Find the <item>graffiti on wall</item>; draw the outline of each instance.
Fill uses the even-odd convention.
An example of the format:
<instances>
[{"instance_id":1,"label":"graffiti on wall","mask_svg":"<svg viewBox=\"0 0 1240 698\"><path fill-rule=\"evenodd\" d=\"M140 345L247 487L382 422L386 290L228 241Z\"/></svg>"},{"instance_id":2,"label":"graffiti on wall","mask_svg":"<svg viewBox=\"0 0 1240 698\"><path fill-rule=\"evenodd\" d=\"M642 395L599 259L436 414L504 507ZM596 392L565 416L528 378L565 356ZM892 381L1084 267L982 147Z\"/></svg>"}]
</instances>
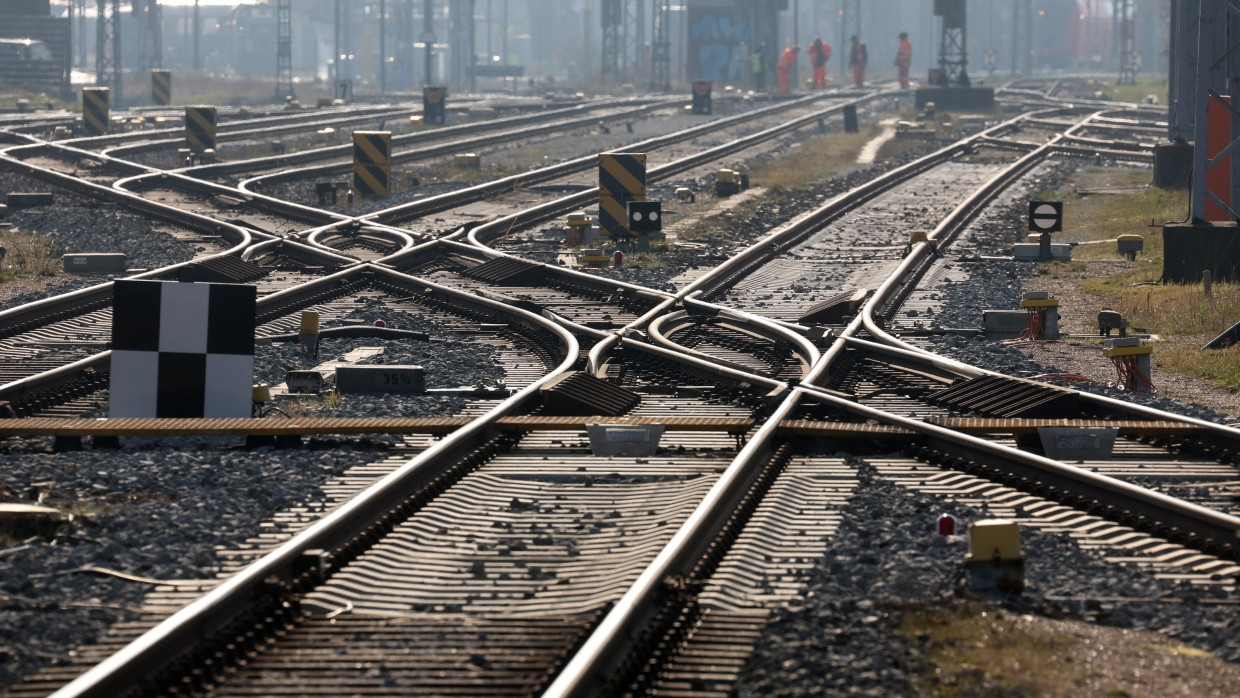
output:
<instances>
[{"instance_id":1,"label":"graffiti on wall","mask_svg":"<svg viewBox=\"0 0 1240 698\"><path fill-rule=\"evenodd\" d=\"M710 80L718 84L741 84L748 76L748 24L738 20L731 8L691 7L688 18L688 69L693 77Z\"/></svg>"}]
</instances>

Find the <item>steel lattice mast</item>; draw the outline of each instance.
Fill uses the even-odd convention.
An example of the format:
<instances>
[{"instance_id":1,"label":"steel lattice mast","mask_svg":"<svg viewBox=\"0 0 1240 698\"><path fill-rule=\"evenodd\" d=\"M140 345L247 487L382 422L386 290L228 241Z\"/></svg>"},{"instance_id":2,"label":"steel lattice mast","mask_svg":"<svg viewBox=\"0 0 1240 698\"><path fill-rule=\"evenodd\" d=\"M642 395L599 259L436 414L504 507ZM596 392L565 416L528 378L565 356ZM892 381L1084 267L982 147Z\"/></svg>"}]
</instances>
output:
<instances>
[{"instance_id":1,"label":"steel lattice mast","mask_svg":"<svg viewBox=\"0 0 1240 698\"><path fill-rule=\"evenodd\" d=\"M277 43L275 99L280 100L295 97L292 75L292 55L291 0L277 0Z\"/></svg>"},{"instance_id":2,"label":"steel lattice mast","mask_svg":"<svg viewBox=\"0 0 1240 698\"><path fill-rule=\"evenodd\" d=\"M119 0L98 0L97 7L96 68L96 85L109 87L111 91L110 101L113 108L119 107L123 100L121 64L120 4Z\"/></svg>"}]
</instances>

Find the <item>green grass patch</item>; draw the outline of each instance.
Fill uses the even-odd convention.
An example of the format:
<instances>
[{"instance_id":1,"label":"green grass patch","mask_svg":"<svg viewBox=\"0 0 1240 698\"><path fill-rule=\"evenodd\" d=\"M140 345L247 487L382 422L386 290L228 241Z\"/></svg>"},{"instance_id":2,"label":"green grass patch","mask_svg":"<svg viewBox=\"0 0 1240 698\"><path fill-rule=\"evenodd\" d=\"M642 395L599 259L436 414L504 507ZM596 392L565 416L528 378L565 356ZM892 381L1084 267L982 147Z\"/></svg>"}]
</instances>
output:
<instances>
[{"instance_id":1,"label":"green grass patch","mask_svg":"<svg viewBox=\"0 0 1240 698\"><path fill-rule=\"evenodd\" d=\"M55 276L63 273L63 264L55 240L43 235L28 233L13 229L0 229L0 245L6 252L0 264L0 284L32 276Z\"/></svg>"},{"instance_id":2,"label":"green grass patch","mask_svg":"<svg viewBox=\"0 0 1240 698\"><path fill-rule=\"evenodd\" d=\"M1134 103L1141 103L1148 95L1153 95L1158 99L1160 104L1168 104L1168 79L1164 76L1139 77L1135 84L1129 85L1112 84L1104 89L1111 100Z\"/></svg>"},{"instance_id":3,"label":"green grass patch","mask_svg":"<svg viewBox=\"0 0 1240 698\"><path fill-rule=\"evenodd\" d=\"M1063 690L1072 686L1085 674L1081 666L1063 661L1078 651L1079 641L1032 630L990 607L974 604L962 604L952 609L932 608L911 611L905 615L899 631L909 640L919 644L935 668L915 679L919 695L940 697L994 695L1071 695Z\"/></svg>"},{"instance_id":4,"label":"green grass patch","mask_svg":"<svg viewBox=\"0 0 1240 698\"><path fill-rule=\"evenodd\" d=\"M1158 360L1163 367L1186 375L1207 380L1218 387L1233 393L1240 392L1240 345L1234 345L1226 349L1201 351L1198 347L1184 345L1172 345L1159 349Z\"/></svg>"},{"instance_id":5,"label":"green grass patch","mask_svg":"<svg viewBox=\"0 0 1240 698\"><path fill-rule=\"evenodd\" d=\"M1183 220L1187 212L1188 196L1185 191L1161 189L1151 186L1151 175L1148 171L1099 168L1085 168L1072 179L1065 190L1040 192L1040 198L1064 201L1064 232L1053 234L1057 241L1083 242L1112 240L1122 234L1137 234L1144 237L1144 249L1137 257L1141 260L1152 260L1158 268L1156 275L1160 276L1163 253L1161 227L1165 222ZM1082 245L1073 250L1073 259L1122 259L1114 243Z\"/></svg>"},{"instance_id":6,"label":"green grass patch","mask_svg":"<svg viewBox=\"0 0 1240 698\"><path fill-rule=\"evenodd\" d=\"M834 176L844 169L854 166L858 155L867 142L879 135L882 129L874 124L861 129L859 133L832 132L808 137L778 159L762 163L751 170L750 177L752 186L793 188L808 186Z\"/></svg>"}]
</instances>

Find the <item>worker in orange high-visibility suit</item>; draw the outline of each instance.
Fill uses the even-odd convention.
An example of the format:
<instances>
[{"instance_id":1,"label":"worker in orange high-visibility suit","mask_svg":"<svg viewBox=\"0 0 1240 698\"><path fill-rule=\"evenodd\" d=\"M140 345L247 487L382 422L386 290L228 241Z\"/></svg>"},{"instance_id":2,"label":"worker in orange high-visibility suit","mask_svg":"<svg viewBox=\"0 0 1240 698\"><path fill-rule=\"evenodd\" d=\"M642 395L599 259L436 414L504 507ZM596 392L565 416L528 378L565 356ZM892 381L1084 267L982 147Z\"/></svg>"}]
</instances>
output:
<instances>
[{"instance_id":1,"label":"worker in orange high-visibility suit","mask_svg":"<svg viewBox=\"0 0 1240 698\"><path fill-rule=\"evenodd\" d=\"M815 39L808 48L808 53L813 69L813 83L814 89L825 89L826 85L826 67L828 62L832 56L832 50L829 44L822 41L820 37Z\"/></svg>"},{"instance_id":2,"label":"worker in orange high-visibility suit","mask_svg":"<svg viewBox=\"0 0 1240 698\"><path fill-rule=\"evenodd\" d=\"M895 60L895 65L898 70L899 83L901 88L908 88L910 84L909 76L912 56L912 48L906 31L899 34L899 44Z\"/></svg>"},{"instance_id":3,"label":"worker in orange high-visibility suit","mask_svg":"<svg viewBox=\"0 0 1240 698\"><path fill-rule=\"evenodd\" d=\"M790 89L790 84L791 76L796 67L797 57L799 53L799 46L792 46L785 49L777 63L776 69L780 93L788 93Z\"/></svg>"},{"instance_id":4,"label":"worker in orange high-visibility suit","mask_svg":"<svg viewBox=\"0 0 1240 698\"><path fill-rule=\"evenodd\" d=\"M849 64L852 69L855 85L858 89L864 87L866 66L868 65L868 53L866 45L859 40L858 36L854 35L851 38L851 46Z\"/></svg>"}]
</instances>

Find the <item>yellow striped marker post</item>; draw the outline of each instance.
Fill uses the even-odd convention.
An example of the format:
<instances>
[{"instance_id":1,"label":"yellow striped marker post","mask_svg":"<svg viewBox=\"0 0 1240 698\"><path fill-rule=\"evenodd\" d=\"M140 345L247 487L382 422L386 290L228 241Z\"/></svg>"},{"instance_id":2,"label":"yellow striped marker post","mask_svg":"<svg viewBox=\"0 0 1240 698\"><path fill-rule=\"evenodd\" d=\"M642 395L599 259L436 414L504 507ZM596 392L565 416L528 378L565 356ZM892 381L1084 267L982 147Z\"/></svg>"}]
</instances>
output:
<instances>
[{"instance_id":1,"label":"yellow striped marker post","mask_svg":"<svg viewBox=\"0 0 1240 698\"><path fill-rule=\"evenodd\" d=\"M599 224L600 232L611 236L612 240L628 238L628 229L627 204L631 201L644 201L646 180L646 153L600 153L599 158Z\"/></svg>"},{"instance_id":2,"label":"yellow striped marker post","mask_svg":"<svg viewBox=\"0 0 1240 698\"><path fill-rule=\"evenodd\" d=\"M152 89L152 104L159 106L168 106L171 102L171 70L163 69L154 69L151 71Z\"/></svg>"},{"instance_id":3,"label":"yellow striped marker post","mask_svg":"<svg viewBox=\"0 0 1240 698\"><path fill-rule=\"evenodd\" d=\"M185 113L185 134L187 143L191 150L199 154L208 149L216 150L216 108L212 106L187 106Z\"/></svg>"},{"instance_id":4,"label":"yellow striped marker post","mask_svg":"<svg viewBox=\"0 0 1240 698\"><path fill-rule=\"evenodd\" d=\"M370 196L385 196L389 195L390 179L390 146L391 134L387 131L354 131L354 169L353 188L360 194Z\"/></svg>"},{"instance_id":5,"label":"yellow striped marker post","mask_svg":"<svg viewBox=\"0 0 1240 698\"><path fill-rule=\"evenodd\" d=\"M109 131L109 98L110 90L106 87L83 87L82 92L82 107L83 129L84 133L89 136L106 135Z\"/></svg>"}]
</instances>

